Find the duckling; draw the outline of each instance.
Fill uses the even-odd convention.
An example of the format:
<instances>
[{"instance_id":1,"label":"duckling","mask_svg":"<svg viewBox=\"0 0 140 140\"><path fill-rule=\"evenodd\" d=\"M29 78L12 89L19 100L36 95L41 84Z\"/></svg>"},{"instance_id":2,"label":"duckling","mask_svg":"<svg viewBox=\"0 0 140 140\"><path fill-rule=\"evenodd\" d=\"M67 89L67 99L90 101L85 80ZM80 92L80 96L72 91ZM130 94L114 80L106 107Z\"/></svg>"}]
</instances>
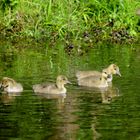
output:
<instances>
[{"instance_id":1,"label":"duckling","mask_svg":"<svg viewBox=\"0 0 140 140\"><path fill-rule=\"evenodd\" d=\"M119 70L119 67L117 65L113 64L110 65L106 68L101 71L104 72L105 72L111 76L108 76L107 81L110 82L112 81L113 77L113 76L111 75L116 74L120 76L121 76L121 74ZM79 79L91 76L99 76L100 77L102 73L98 71L78 71L76 74L77 79L79 80Z\"/></svg>"},{"instance_id":2,"label":"duckling","mask_svg":"<svg viewBox=\"0 0 140 140\"><path fill-rule=\"evenodd\" d=\"M14 79L6 77L3 77L2 82L1 80L0 86L1 90L5 92L10 92L8 93L13 92L15 93L16 92L22 92L23 90L23 86L19 83L17 83Z\"/></svg>"},{"instance_id":3,"label":"duckling","mask_svg":"<svg viewBox=\"0 0 140 140\"><path fill-rule=\"evenodd\" d=\"M105 71L109 74L110 74L110 77L106 80L109 82L111 82L113 79L113 73L115 75L119 75L121 78L121 72L120 74L119 67L117 65L113 64L110 65L105 69L102 70Z\"/></svg>"},{"instance_id":4,"label":"duckling","mask_svg":"<svg viewBox=\"0 0 140 140\"><path fill-rule=\"evenodd\" d=\"M45 83L34 85L33 84L33 88L34 92L41 93L56 94L65 94L67 91L65 87L64 86L65 84L70 83L67 78L67 77L63 75L59 75L56 80L56 83Z\"/></svg>"},{"instance_id":5,"label":"duckling","mask_svg":"<svg viewBox=\"0 0 140 140\"><path fill-rule=\"evenodd\" d=\"M79 79L78 80L78 85L83 86L92 87L103 88L108 87L108 84L107 79L109 76L106 72L102 72L101 75L102 76L93 75Z\"/></svg>"}]
</instances>

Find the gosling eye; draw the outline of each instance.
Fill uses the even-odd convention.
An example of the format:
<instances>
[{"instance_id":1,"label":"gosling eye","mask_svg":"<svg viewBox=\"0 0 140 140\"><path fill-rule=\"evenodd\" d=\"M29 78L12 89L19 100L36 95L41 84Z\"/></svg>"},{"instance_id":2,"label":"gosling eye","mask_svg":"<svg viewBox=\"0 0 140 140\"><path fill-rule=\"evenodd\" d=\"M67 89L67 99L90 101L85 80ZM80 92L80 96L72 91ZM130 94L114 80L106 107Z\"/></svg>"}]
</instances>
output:
<instances>
[{"instance_id":1,"label":"gosling eye","mask_svg":"<svg viewBox=\"0 0 140 140\"><path fill-rule=\"evenodd\" d=\"M6 88L10 85L3 83L2 82L1 87Z\"/></svg>"},{"instance_id":2,"label":"gosling eye","mask_svg":"<svg viewBox=\"0 0 140 140\"><path fill-rule=\"evenodd\" d=\"M108 101L111 101L113 99L110 97L108 97Z\"/></svg>"},{"instance_id":3,"label":"gosling eye","mask_svg":"<svg viewBox=\"0 0 140 140\"><path fill-rule=\"evenodd\" d=\"M6 88L10 85L6 85L2 84L1 87Z\"/></svg>"},{"instance_id":4,"label":"gosling eye","mask_svg":"<svg viewBox=\"0 0 140 140\"><path fill-rule=\"evenodd\" d=\"M66 79L64 78L61 80L66 81Z\"/></svg>"},{"instance_id":5,"label":"gosling eye","mask_svg":"<svg viewBox=\"0 0 140 140\"><path fill-rule=\"evenodd\" d=\"M4 83L1 83L1 86L4 86Z\"/></svg>"}]
</instances>

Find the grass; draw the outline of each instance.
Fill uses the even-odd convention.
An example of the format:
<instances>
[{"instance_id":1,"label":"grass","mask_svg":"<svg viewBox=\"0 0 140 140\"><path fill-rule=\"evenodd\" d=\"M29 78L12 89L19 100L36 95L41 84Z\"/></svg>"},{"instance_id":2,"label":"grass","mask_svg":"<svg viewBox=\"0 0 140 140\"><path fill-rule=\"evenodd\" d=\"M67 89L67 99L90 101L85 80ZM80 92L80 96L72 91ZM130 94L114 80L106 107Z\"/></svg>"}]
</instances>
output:
<instances>
[{"instance_id":1,"label":"grass","mask_svg":"<svg viewBox=\"0 0 140 140\"><path fill-rule=\"evenodd\" d=\"M128 41L132 40L138 36L139 28L139 18L136 14L136 10L140 7L140 2L137 0L133 0L133 2L130 0L85 0L46 0L48 1L40 0L19 0L21 1L15 0L2 0L0 4L1 4L0 20L0 30L2 35L6 37L23 37L21 38L29 37L37 39L42 39L55 41L58 39L64 40L65 42L69 44L75 40L80 40L84 38L90 38L89 40L97 41L98 40L112 40L119 41L128 40Z\"/></svg>"}]
</instances>

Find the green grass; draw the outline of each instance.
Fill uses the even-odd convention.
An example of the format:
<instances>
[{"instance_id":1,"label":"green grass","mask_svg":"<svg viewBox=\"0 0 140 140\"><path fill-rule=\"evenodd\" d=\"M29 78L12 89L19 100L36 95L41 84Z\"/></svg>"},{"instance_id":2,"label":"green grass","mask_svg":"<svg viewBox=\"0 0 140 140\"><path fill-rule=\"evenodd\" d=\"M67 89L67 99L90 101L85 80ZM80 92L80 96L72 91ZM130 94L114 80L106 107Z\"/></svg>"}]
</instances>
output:
<instances>
[{"instance_id":1,"label":"green grass","mask_svg":"<svg viewBox=\"0 0 140 140\"><path fill-rule=\"evenodd\" d=\"M44 38L50 40L54 40L61 39L67 41L65 42L69 42L72 40L79 40L83 37L85 32L90 35L92 40L101 39L99 40L113 39L128 40L130 37L135 38L138 36L139 26L138 27L139 17L135 15L136 9L140 7L140 2L137 0L133 0L133 2L130 0L85 0L46 0L48 1L40 0L2 0L0 4L1 4L0 20L0 26L1 34L7 37L14 37L12 36L21 37L32 37L37 39Z\"/></svg>"}]
</instances>

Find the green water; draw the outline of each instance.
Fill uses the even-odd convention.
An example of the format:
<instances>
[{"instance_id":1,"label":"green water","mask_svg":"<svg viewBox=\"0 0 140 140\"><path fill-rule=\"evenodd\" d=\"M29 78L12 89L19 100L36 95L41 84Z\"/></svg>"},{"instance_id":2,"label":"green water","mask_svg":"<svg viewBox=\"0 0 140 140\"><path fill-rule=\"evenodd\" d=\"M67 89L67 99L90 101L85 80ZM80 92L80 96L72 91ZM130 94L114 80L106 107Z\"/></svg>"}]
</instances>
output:
<instances>
[{"instance_id":1,"label":"green water","mask_svg":"<svg viewBox=\"0 0 140 140\"><path fill-rule=\"evenodd\" d=\"M63 44L57 44L55 48L48 49L47 43L45 49L35 46L17 50L11 45L1 44L0 57L0 77L8 76L23 84L25 92L12 95L0 93L0 140L23 140L27 139L38 140L97 140L95 139L104 140L140 140L140 83L139 85L140 77L140 54L139 45L117 45L101 44L92 48L86 53L81 54L75 51L72 55L68 55L63 49ZM77 86L76 82L75 73L78 70L88 70L93 69L100 70L106 67L111 63L115 63L119 66L122 77L114 76L113 81L113 87L104 92L99 90L90 89ZM56 76L60 74L63 74L67 76L72 85L67 85L67 91L66 98L60 97L37 96L32 90L32 85L38 83L48 81L55 82Z\"/></svg>"}]
</instances>

